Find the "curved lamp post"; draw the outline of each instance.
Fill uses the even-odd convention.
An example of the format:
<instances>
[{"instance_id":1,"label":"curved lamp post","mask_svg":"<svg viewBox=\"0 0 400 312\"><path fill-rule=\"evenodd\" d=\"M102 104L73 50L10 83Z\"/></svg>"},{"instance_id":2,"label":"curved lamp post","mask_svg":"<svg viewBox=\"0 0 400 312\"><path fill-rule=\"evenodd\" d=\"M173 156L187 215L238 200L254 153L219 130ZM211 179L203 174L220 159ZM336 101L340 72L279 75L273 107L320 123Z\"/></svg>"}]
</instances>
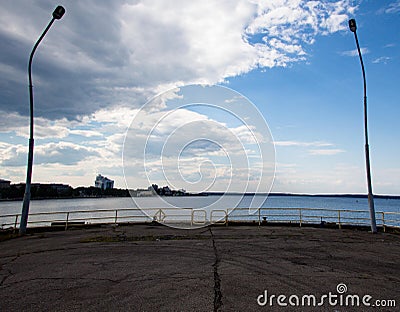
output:
<instances>
[{"instance_id":1,"label":"curved lamp post","mask_svg":"<svg viewBox=\"0 0 400 312\"><path fill-rule=\"evenodd\" d=\"M26 232L27 223L28 219L31 191L31 183L33 160L33 156L34 140L33 136L34 128L33 101L33 94L32 77L31 70L33 57L36 50L38 46L56 19L61 19L65 12L65 9L61 6L57 6L57 7L52 14L52 18L44 31L35 44L30 55L28 68L29 84L30 108L30 130L29 145L28 160L26 182L24 197L23 201L21 219L19 233L23 236Z\"/></svg>"},{"instance_id":2,"label":"curved lamp post","mask_svg":"<svg viewBox=\"0 0 400 312\"><path fill-rule=\"evenodd\" d=\"M370 164L369 145L368 141L367 112L367 100L366 79L364 65L360 48L357 35L357 28L355 19L349 19L349 26L350 30L354 33L356 44L360 60L362 71L364 91L364 121L365 143L365 150L366 168L368 191L368 200L370 213L371 225L371 230L373 234L377 232L374 202L372 187L371 176Z\"/></svg>"}]
</instances>

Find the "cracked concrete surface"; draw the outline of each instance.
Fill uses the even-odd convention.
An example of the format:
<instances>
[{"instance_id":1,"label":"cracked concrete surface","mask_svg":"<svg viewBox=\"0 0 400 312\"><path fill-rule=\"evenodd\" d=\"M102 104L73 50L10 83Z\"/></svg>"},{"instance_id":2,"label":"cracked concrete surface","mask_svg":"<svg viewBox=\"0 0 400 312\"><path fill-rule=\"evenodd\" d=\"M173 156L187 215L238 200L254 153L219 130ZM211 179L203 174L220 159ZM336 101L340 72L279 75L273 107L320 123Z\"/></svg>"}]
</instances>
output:
<instances>
[{"instance_id":1,"label":"cracked concrete surface","mask_svg":"<svg viewBox=\"0 0 400 312\"><path fill-rule=\"evenodd\" d=\"M17 256L11 257L11 260L5 262L4 264L2 263L0 267L1 280L0 281L0 286L4 286L3 285L7 279L8 278L13 275L13 271L12 273L11 269L7 268L9 264L15 261L19 256L20 255L15 255Z\"/></svg>"},{"instance_id":2,"label":"cracked concrete surface","mask_svg":"<svg viewBox=\"0 0 400 312\"><path fill-rule=\"evenodd\" d=\"M218 271L218 269L220 261L220 256L219 256L214 237L211 227L208 229L210 230L213 247L215 259L213 266L214 270L214 312L216 312L221 311L222 305L221 281Z\"/></svg>"},{"instance_id":3,"label":"cracked concrete surface","mask_svg":"<svg viewBox=\"0 0 400 312\"><path fill-rule=\"evenodd\" d=\"M178 230L161 226L135 225L115 228L111 226L55 232L38 233L0 242L0 311L200 311L281 311L279 307L259 307L256 298L266 290L271 294L324 294L335 291L338 283L345 283L352 294L368 294L377 299L395 299L400 306L400 271L399 267L400 251L400 235L380 233L376 235L361 231L332 229L253 226L228 227L222 226L193 230ZM357 311L357 309L334 308L326 306L318 308L318 311ZM392 308L385 308L377 311L397 311ZM302 311L316 311L310 308L301 308ZM284 310L297 311L286 307Z\"/></svg>"}]
</instances>

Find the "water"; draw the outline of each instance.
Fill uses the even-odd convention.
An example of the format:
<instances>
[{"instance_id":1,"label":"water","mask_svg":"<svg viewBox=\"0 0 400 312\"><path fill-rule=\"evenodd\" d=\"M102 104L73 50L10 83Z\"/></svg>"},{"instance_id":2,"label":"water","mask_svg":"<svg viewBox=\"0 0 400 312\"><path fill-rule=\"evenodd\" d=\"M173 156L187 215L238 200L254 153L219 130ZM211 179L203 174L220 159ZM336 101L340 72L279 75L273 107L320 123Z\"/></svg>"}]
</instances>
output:
<instances>
[{"instance_id":1,"label":"water","mask_svg":"<svg viewBox=\"0 0 400 312\"><path fill-rule=\"evenodd\" d=\"M215 221L225 217L225 212L221 211L229 208L229 220L256 220L296 222L301 218L305 222L337 222L339 217L342 222L347 222L357 224L369 224L368 202L366 198L340 197L281 196L271 196L264 202L265 198L261 196L248 196L231 195L227 196L171 197L159 198L155 197L131 198L90 198L47 200L31 200L29 221L33 226L35 221L51 220L65 221L67 212L70 212L70 219L85 221L90 218L92 222L113 222L115 218L115 210L119 208L118 221L150 221L155 214L166 221L177 220L190 220L193 211L185 208L194 208L193 221L201 223L203 219ZM389 199L375 198L375 206L377 223L382 225L382 216L381 211L398 213L396 214L385 214L385 222L392 225L400 226L400 199ZM5 215L13 215L20 214L22 203L18 201L6 201L0 203L0 225L15 223L15 217L1 217ZM53 213L58 212L58 214L46 215L34 215L38 213ZM246 209L251 205L253 199L253 210ZM302 210L298 208L313 208L314 210ZM131 210L138 207L142 208L143 212L139 210ZM259 203L261 211L255 209ZM39 221L36 225L43 225ZM160 215L159 208L163 209ZM341 210L340 217L337 211ZM239 209L233 210L234 206Z\"/></svg>"}]
</instances>

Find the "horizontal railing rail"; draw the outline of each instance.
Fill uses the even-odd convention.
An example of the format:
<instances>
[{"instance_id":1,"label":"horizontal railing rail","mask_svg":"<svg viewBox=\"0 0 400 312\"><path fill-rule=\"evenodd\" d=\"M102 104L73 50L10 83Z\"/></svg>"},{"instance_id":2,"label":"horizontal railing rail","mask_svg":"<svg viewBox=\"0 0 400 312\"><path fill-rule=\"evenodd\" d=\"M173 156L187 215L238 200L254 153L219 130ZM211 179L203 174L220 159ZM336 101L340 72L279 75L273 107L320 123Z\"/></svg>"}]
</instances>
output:
<instances>
[{"instance_id":1,"label":"horizontal railing rail","mask_svg":"<svg viewBox=\"0 0 400 312\"><path fill-rule=\"evenodd\" d=\"M112 224L125 223L139 223L156 221L162 223L185 223L195 226L218 223L228 225L229 223L240 222L277 223L293 223L301 225L306 224L332 224L340 228L344 225L369 225L369 210L334 209L322 208L279 208L279 207L252 209L253 213L247 208L213 209L215 210L169 207L167 208L125 208L43 212L29 213L28 227L49 226L65 226L65 230L71 225L78 225L102 223ZM400 228L400 212L391 212L377 211L376 216L377 225L385 229L391 227ZM5 214L0 216L0 229L19 228L20 214Z\"/></svg>"}]
</instances>

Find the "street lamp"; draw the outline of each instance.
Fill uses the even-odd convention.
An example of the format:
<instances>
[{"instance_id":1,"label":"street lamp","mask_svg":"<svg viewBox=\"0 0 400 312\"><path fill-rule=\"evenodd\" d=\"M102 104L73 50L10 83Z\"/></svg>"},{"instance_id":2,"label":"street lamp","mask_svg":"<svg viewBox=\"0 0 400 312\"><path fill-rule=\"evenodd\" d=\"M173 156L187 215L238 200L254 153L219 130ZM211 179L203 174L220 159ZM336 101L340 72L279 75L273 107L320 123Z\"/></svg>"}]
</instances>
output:
<instances>
[{"instance_id":1,"label":"street lamp","mask_svg":"<svg viewBox=\"0 0 400 312\"><path fill-rule=\"evenodd\" d=\"M366 79L364 66L361 52L356 31L357 29L356 23L355 19L349 19L349 26L350 30L354 33L356 44L360 60L362 71L364 91L364 121L365 143L365 150L366 168L368 191L368 201L370 213L371 225L371 230L373 234L377 232L375 212L371 178L370 161L369 149L368 138L367 115L367 100Z\"/></svg>"},{"instance_id":2,"label":"street lamp","mask_svg":"<svg viewBox=\"0 0 400 312\"><path fill-rule=\"evenodd\" d=\"M31 191L31 183L33 160L33 156L34 140L33 136L34 128L33 101L33 94L32 77L31 70L33 57L36 50L38 46L56 19L61 19L65 12L65 9L61 6L57 6L52 14L52 18L44 31L35 44L30 55L28 69L29 85L30 107L30 129L29 146L28 159L27 170L26 183L22 209L21 219L19 233L23 236L26 232L27 223L28 219Z\"/></svg>"}]
</instances>

